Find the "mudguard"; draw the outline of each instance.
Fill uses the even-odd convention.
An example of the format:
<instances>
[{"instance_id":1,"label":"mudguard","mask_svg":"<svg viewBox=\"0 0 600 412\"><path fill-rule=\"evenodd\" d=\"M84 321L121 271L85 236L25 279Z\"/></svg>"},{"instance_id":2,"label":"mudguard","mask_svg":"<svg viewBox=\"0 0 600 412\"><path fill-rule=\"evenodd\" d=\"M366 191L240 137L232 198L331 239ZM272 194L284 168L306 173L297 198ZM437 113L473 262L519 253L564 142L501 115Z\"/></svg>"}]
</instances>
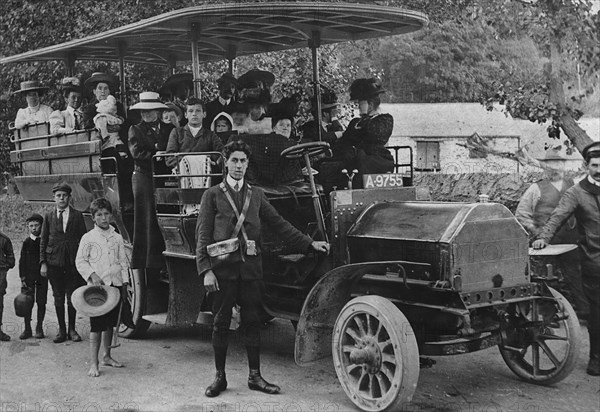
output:
<instances>
[{"instance_id":1,"label":"mudguard","mask_svg":"<svg viewBox=\"0 0 600 412\"><path fill-rule=\"evenodd\" d=\"M331 343L333 330L338 314L351 297L351 292L355 284L366 274L376 274L383 275L392 267L397 264L408 263L401 261L384 261L376 262L351 264L338 267L328 272L317 282L308 295L304 303L297 327L295 339L295 362L301 366L326 357L331 356Z\"/></svg>"}]
</instances>

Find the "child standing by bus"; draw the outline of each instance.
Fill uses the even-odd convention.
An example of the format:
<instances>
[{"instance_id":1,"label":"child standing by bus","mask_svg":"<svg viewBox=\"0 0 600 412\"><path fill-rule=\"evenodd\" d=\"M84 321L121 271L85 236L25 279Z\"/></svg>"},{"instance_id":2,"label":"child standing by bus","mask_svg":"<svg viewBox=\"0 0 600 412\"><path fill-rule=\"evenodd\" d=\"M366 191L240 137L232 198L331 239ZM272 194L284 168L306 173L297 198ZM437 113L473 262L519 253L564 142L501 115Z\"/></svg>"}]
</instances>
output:
<instances>
[{"instance_id":1,"label":"child standing by bus","mask_svg":"<svg viewBox=\"0 0 600 412\"><path fill-rule=\"evenodd\" d=\"M105 198L98 198L91 203L90 210L95 226L82 237L78 250L76 260L77 270L89 284L97 285L108 285L121 288L121 302L124 298L124 288L128 283L128 267L123 238L110 224L112 216L112 206ZM110 312L103 315L90 318L91 331L90 336L90 345L91 363L88 375L92 377L99 376L99 353L101 346L103 352L101 365L119 368L124 365L112 358L110 346L113 336L113 330L117 325L121 304L116 305Z\"/></svg>"},{"instance_id":2,"label":"child standing by bus","mask_svg":"<svg viewBox=\"0 0 600 412\"><path fill-rule=\"evenodd\" d=\"M30 234L24 241L21 250L19 262L19 274L22 286L21 291L22 293L33 296L37 306L37 321L34 338L38 339L44 338L43 323L45 317L48 287L48 278L40 275L40 238L43 219L41 215L34 213L25 221ZM25 319L24 332L18 337L23 340L32 337L31 320L31 312Z\"/></svg>"}]
</instances>

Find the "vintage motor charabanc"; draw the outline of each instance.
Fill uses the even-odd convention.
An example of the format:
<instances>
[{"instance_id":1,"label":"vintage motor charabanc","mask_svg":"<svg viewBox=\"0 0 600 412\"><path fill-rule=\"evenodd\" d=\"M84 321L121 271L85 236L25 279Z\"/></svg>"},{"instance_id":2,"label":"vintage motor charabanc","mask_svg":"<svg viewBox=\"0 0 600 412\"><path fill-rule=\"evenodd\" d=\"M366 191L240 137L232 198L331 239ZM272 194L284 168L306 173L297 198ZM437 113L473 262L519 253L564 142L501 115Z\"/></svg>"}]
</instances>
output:
<instances>
[{"instance_id":1,"label":"vintage motor charabanc","mask_svg":"<svg viewBox=\"0 0 600 412\"><path fill-rule=\"evenodd\" d=\"M352 402L363 411L396 411L412 399L418 380L420 355L438 356L460 354L496 346L510 369L525 381L549 385L564 379L572 371L580 348L577 316L565 298L529 272L528 239L525 231L506 207L493 203L451 203L430 201L428 188L412 186L412 154L408 162L397 165L396 173L369 177L369 188L357 190L335 190L326 195L308 172L308 181L290 188L265 188L271 203L299 229L332 243L330 256L299 255L290 251L285 241L266 234L263 256L266 315L292 320L296 328L295 361L302 366L332 354L339 381ZM427 21L425 14L375 5L332 3L281 3L229 4L182 9L83 39L2 59L0 64L40 60L117 60L123 69L124 61L166 65L191 60L194 78L198 80L198 62L308 46L313 49L315 94L319 94L318 45L405 33L420 29ZM183 173L155 175L157 215L166 246L167 275L159 276L132 269L130 296L137 328L121 330L122 336L142 336L152 321L173 326L210 321L210 316L203 312L203 290L195 266L195 209L206 187L221 177L219 173L197 169ZM74 206L85 212L91 200L104 195L115 205L115 224L127 242L131 242L132 212L121 208L117 174L105 174L102 166L113 159L101 159L99 143L93 130L78 131L68 135L50 136L46 124L15 131L12 161L19 165L21 174L15 178L23 197L29 202L49 202L50 187L59 180L72 184ZM324 141L293 146L280 154L286 158L303 160L310 169L310 157L330 150ZM173 154L179 158L208 154Z\"/></svg>"}]
</instances>

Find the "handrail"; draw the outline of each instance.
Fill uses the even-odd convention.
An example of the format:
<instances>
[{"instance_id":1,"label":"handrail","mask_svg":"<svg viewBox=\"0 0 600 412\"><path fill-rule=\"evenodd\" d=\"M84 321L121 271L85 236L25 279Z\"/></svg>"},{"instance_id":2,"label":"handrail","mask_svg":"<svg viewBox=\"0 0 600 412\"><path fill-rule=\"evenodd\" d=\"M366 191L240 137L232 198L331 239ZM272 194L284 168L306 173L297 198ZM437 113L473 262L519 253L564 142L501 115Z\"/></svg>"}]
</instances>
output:
<instances>
[{"instance_id":1,"label":"handrail","mask_svg":"<svg viewBox=\"0 0 600 412\"><path fill-rule=\"evenodd\" d=\"M406 145L393 145L389 146L385 146L386 149L394 151L394 170L397 174L401 167L409 167L411 182L414 177L414 168L413 164L414 160L413 155L413 147ZM409 163L398 163L399 153L400 150L409 150Z\"/></svg>"}]
</instances>

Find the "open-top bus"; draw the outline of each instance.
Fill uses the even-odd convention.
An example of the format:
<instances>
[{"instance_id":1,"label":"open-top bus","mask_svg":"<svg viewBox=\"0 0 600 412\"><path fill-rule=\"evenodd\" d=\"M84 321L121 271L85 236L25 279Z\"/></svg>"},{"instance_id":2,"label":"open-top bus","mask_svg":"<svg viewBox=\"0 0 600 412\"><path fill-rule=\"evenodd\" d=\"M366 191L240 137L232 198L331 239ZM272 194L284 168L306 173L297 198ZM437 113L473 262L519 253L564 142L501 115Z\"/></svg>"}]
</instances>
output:
<instances>
[{"instance_id":1,"label":"open-top bus","mask_svg":"<svg viewBox=\"0 0 600 412\"><path fill-rule=\"evenodd\" d=\"M309 169L307 181L287 188L265 187L270 201L296 228L332 243L330 256L303 255L291 252L285 241L265 233L262 253L265 289L264 308L267 315L291 320L296 328L295 360L300 365L331 355L342 387L356 406L367 411L397 410L412 398L419 377L419 355L452 355L497 346L510 369L526 381L548 385L564 379L572 371L580 346L577 317L569 303L557 292L529 274L527 234L506 207L493 203L431 203L428 188L412 186L412 160L398 166L395 174L369 176L370 188L355 190L335 190L327 194L315 183ZM368 4L275 2L202 6L181 9L89 37L0 59L0 64L64 59L72 72L77 60L118 61L122 74L125 62L154 64L169 67L191 63L197 96L199 92L199 66L201 62L303 47L312 48L315 97L319 103L319 45L408 33L422 28L427 22L425 14L403 9ZM130 294L136 330L123 329L120 334L131 337L141 336L152 322L175 326L212 321L204 309L204 290L195 267L195 207L207 186L221 176L206 169L184 174L179 168L172 174L154 174L156 211L165 245L166 273L158 274L132 269ZM123 207L117 173L104 166L115 161L101 156L95 129L60 135L51 135L46 123L14 131L11 159L21 171L15 179L26 201L48 203L51 185L63 180L73 187L73 206L85 213L92 199L105 196L114 205L116 227L128 243L132 242L132 212ZM329 151L326 142L316 142L293 146L280 154L286 158L304 160L310 170L310 157ZM122 97L125 93L125 79L121 76ZM172 156L208 155L187 153ZM197 186L190 179L201 179Z\"/></svg>"}]
</instances>

